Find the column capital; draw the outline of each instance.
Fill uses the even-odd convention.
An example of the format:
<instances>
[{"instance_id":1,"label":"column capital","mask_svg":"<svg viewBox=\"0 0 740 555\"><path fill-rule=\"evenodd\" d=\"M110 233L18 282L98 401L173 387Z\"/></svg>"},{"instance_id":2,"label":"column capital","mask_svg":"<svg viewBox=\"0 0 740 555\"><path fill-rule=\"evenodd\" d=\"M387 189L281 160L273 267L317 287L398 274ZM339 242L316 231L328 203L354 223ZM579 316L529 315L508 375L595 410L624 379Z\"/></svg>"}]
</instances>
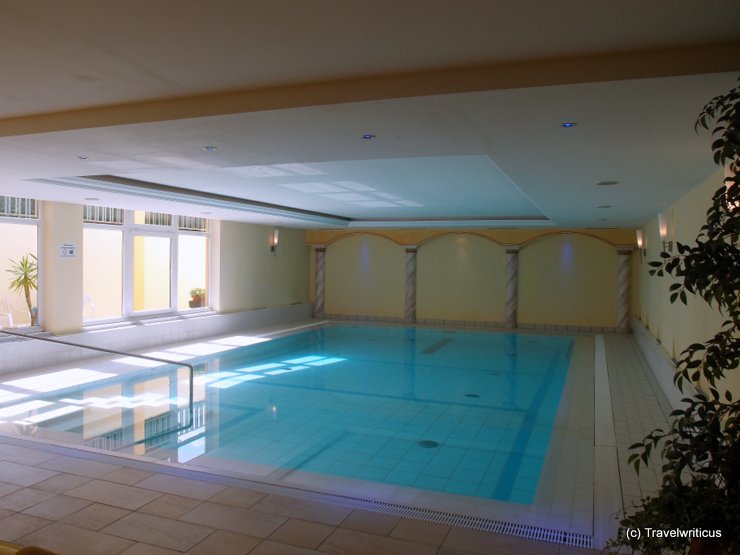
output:
<instances>
[{"instance_id":1,"label":"column capital","mask_svg":"<svg viewBox=\"0 0 740 555\"><path fill-rule=\"evenodd\" d=\"M618 254L623 255L630 255L636 249L636 245L615 245L615 248Z\"/></svg>"},{"instance_id":2,"label":"column capital","mask_svg":"<svg viewBox=\"0 0 740 555\"><path fill-rule=\"evenodd\" d=\"M317 245L313 245L315 251L318 252L325 252L327 247L326 244L315 244Z\"/></svg>"},{"instance_id":3,"label":"column capital","mask_svg":"<svg viewBox=\"0 0 740 555\"><path fill-rule=\"evenodd\" d=\"M413 252L417 252L419 246L415 245L405 244L407 245L401 245L407 253Z\"/></svg>"},{"instance_id":4,"label":"column capital","mask_svg":"<svg viewBox=\"0 0 740 555\"><path fill-rule=\"evenodd\" d=\"M520 250L520 245L509 244L505 244L501 246L503 246L507 254L517 254Z\"/></svg>"}]
</instances>

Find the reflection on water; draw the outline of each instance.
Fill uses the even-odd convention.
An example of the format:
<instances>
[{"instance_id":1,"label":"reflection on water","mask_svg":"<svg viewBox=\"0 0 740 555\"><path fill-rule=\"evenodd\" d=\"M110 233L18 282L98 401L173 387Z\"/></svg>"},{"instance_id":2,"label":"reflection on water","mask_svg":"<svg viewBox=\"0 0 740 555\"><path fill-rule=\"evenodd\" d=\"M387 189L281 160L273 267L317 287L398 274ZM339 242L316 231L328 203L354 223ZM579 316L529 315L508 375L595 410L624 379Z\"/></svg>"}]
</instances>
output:
<instances>
[{"instance_id":1,"label":"reflection on water","mask_svg":"<svg viewBox=\"0 0 740 555\"><path fill-rule=\"evenodd\" d=\"M88 446L209 467L238 469L275 480L295 471L388 483L529 504L535 492L569 362L571 339L558 337L528 337L505 334L446 332L425 329L331 326L271 341L241 335L159 351L153 356L182 359L195 364L191 423L190 382L188 369L171 365L150 366L150 362L119 357L92 368L66 369L0 384L0 428Z\"/></svg>"}]
</instances>

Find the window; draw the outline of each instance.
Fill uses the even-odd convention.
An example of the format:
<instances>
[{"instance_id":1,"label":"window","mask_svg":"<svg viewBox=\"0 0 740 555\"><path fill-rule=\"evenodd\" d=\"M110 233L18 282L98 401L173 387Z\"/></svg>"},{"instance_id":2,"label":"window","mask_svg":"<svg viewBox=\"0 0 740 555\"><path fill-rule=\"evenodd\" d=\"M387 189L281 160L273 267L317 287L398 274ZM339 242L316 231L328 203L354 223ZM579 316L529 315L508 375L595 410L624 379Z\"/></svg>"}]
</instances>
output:
<instances>
[{"instance_id":1,"label":"window","mask_svg":"<svg viewBox=\"0 0 740 555\"><path fill-rule=\"evenodd\" d=\"M184 310L207 306L208 248L208 220L199 218L141 211L129 211L104 207L86 206L85 213L83 280L84 288L84 320L111 319L136 315Z\"/></svg>"},{"instance_id":2,"label":"window","mask_svg":"<svg viewBox=\"0 0 740 555\"><path fill-rule=\"evenodd\" d=\"M83 231L83 320L88 320L120 318L122 314L123 232L121 228L117 229L111 226L86 226Z\"/></svg>"},{"instance_id":3,"label":"window","mask_svg":"<svg viewBox=\"0 0 740 555\"><path fill-rule=\"evenodd\" d=\"M37 295L38 279L37 261L38 243L38 209L36 200L18 197L0 196L0 237L13 239L0 241L0 328L34 325L38 325Z\"/></svg>"},{"instance_id":4,"label":"window","mask_svg":"<svg viewBox=\"0 0 740 555\"><path fill-rule=\"evenodd\" d=\"M208 251L207 237L202 235L182 234L178 236L178 289L177 308L181 310L189 308L196 308L202 306L207 306L206 290Z\"/></svg>"},{"instance_id":5,"label":"window","mask_svg":"<svg viewBox=\"0 0 740 555\"><path fill-rule=\"evenodd\" d=\"M134 312L160 310L165 310L171 307L171 290L170 286L171 278L171 238L167 237L140 235L134 235L133 240L133 308Z\"/></svg>"},{"instance_id":6,"label":"window","mask_svg":"<svg viewBox=\"0 0 740 555\"><path fill-rule=\"evenodd\" d=\"M37 206L37 201L34 199L30 199L18 197L12 197L0 196L0 216L5 217L9 217L31 219L38 219Z\"/></svg>"}]
</instances>

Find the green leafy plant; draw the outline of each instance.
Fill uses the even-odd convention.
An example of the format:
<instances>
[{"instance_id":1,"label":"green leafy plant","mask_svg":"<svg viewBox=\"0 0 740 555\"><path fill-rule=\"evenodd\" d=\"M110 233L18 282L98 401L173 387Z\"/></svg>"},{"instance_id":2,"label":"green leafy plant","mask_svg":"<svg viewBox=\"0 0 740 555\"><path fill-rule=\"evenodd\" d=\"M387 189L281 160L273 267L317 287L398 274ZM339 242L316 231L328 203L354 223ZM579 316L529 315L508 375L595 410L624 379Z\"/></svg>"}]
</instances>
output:
<instances>
[{"instance_id":1,"label":"green leafy plant","mask_svg":"<svg viewBox=\"0 0 740 555\"><path fill-rule=\"evenodd\" d=\"M32 304L31 297L31 291L38 290L38 272L37 259L35 255L31 253L27 253L17 262L9 258L12 267L6 271L12 274L13 278L9 285L10 291L23 294L29 311L32 326L37 325L37 313Z\"/></svg>"},{"instance_id":2,"label":"green leafy plant","mask_svg":"<svg viewBox=\"0 0 740 555\"><path fill-rule=\"evenodd\" d=\"M740 86L711 100L698 117L696 128L708 129L714 121L712 150L715 162L729 170L723 184L714 194L707 216L694 245L677 244L677 255L661 252L661 261L650 262L650 275L670 275L678 280L669 287L671 304L679 301L686 304L689 295L697 296L719 311L726 319L717 333L705 342L691 344L681 354L674 378L675 385L683 392L687 384L699 385L703 379L705 393L701 390L683 399L684 408L671 412L671 428L666 431L657 429L632 446L629 461L638 473L660 447L664 463L662 483L657 494L642 500L642 505L622 520L617 539L610 542L611 546L626 546L648 555L674 551L683 552L691 540L684 538L628 538L627 529L643 529L721 530L721 538L705 541L715 553L740 554L740 402L728 391L721 391L721 380L740 365L740 250L737 245L740 228L740 192L737 183L740 166Z\"/></svg>"},{"instance_id":3,"label":"green leafy plant","mask_svg":"<svg viewBox=\"0 0 740 555\"><path fill-rule=\"evenodd\" d=\"M190 308L197 308L203 306L206 294L206 290L203 288L194 288L190 290L191 301L190 299L189 304Z\"/></svg>"}]
</instances>

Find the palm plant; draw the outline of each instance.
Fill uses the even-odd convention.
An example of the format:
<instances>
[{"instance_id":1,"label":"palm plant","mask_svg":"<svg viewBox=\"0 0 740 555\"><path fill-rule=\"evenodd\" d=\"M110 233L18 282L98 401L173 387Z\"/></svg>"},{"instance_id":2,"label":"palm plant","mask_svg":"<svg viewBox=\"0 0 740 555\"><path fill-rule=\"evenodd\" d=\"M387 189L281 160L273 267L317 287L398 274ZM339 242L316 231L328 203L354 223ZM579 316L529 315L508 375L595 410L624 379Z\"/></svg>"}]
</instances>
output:
<instances>
[{"instance_id":1,"label":"palm plant","mask_svg":"<svg viewBox=\"0 0 740 555\"><path fill-rule=\"evenodd\" d=\"M17 262L9 258L12 267L6 271L14 277L9 284L10 291L17 293L23 293L29 312L32 326L37 325L37 321L38 315L32 304L31 297L31 290L38 290L38 272L37 257L31 253L27 253Z\"/></svg>"}]
</instances>

